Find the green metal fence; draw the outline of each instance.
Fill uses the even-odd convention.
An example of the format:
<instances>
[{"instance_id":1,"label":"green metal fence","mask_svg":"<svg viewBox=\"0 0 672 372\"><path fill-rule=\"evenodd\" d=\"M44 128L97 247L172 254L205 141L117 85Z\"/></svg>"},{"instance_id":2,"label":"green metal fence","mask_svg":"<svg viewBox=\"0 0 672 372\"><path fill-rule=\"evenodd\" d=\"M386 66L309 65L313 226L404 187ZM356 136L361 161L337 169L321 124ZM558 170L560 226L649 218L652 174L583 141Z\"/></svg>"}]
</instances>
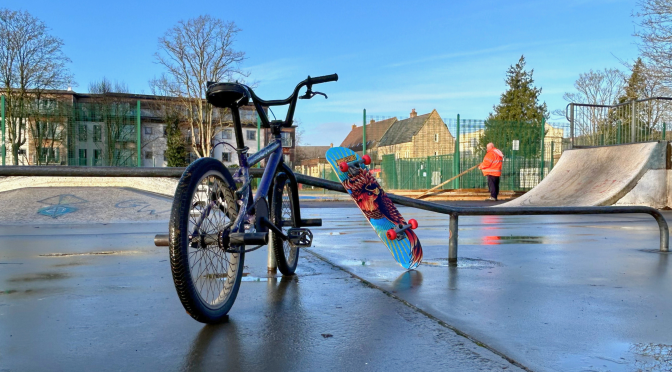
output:
<instances>
[{"instance_id":1,"label":"green metal fence","mask_svg":"<svg viewBox=\"0 0 672 372\"><path fill-rule=\"evenodd\" d=\"M380 180L386 189L418 190L431 188L482 162L487 143L491 142L504 153L504 157L500 190L521 191L528 190L535 186L550 172L563 150L568 147L568 124L558 123L511 122L476 120L461 120L457 119L443 119L452 134L459 139L459 151L451 155L430 156L421 158L398 158L399 154L384 155L382 159ZM487 180L477 168L456 180L443 185L440 189L472 189L487 188Z\"/></svg>"},{"instance_id":2,"label":"green metal fence","mask_svg":"<svg viewBox=\"0 0 672 372\"><path fill-rule=\"evenodd\" d=\"M672 97L653 97L608 105L573 103L569 104L566 109L567 118L573 126L574 146L598 146L613 145L651 141L664 140L668 139L667 128L672 122Z\"/></svg>"}]
</instances>

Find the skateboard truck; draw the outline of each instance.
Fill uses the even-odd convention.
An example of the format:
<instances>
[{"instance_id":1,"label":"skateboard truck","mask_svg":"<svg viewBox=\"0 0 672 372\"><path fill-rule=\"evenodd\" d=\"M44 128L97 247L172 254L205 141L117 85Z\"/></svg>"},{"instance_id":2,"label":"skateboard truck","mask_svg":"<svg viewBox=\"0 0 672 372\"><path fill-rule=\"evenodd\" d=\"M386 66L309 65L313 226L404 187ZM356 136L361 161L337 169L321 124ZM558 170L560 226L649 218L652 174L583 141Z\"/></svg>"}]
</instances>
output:
<instances>
[{"instance_id":1,"label":"skateboard truck","mask_svg":"<svg viewBox=\"0 0 672 372\"><path fill-rule=\"evenodd\" d=\"M361 164L369 165L371 163L371 159L369 155L364 155L361 159L350 161L352 162L341 162L339 165L339 169L343 172L348 172L352 166L352 168L361 169Z\"/></svg>"},{"instance_id":2,"label":"skateboard truck","mask_svg":"<svg viewBox=\"0 0 672 372\"><path fill-rule=\"evenodd\" d=\"M393 228L387 231L386 235L389 240L402 239L404 235L401 235L401 233L410 228L415 230L418 226L418 222L414 219L410 219L407 224L399 224Z\"/></svg>"}]
</instances>

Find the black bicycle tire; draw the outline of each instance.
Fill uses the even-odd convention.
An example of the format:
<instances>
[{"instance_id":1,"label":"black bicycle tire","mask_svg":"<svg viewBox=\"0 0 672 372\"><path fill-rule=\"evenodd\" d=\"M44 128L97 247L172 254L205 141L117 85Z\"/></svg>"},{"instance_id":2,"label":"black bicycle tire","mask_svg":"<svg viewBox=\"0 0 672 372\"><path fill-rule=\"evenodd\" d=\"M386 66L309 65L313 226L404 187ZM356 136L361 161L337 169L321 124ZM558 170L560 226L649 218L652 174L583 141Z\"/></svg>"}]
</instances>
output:
<instances>
[{"instance_id":1,"label":"black bicycle tire","mask_svg":"<svg viewBox=\"0 0 672 372\"><path fill-rule=\"evenodd\" d=\"M269 243L274 253L278 270L284 275L294 275L298 264L299 254L299 247L290 247L289 242L285 241L275 233L271 232ZM283 199L284 190L287 190L292 193L291 181L285 174L276 176L273 188L273 192L271 200L272 204L270 214L271 222L277 226L279 221L282 219ZM290 220L295 221L295 213L291 194L288 194L289 207L291 211ZM285 255L285 246L289 247L289 254Z\"/></svg>"},{"instance_id":2,"label":"black bicycle tire","mask_svg":"<svg viewBox=\"0 0 672 372\"><path fill-rule=\"evenodd\" d=\"M197 321L205 323L217 323L223 321L233 305L240 287L244 265L244 252L237 253L235 273L232 277L227 274L229 280L233 278L233 283L224 302L216 307L210 307L204 301L194 283L189 262L189 248L188 239L189 219L193 206L192 199L201 180L212 175L221 179L224 183L223 194L228 203L226 212L232 220L237 216L238 210L235 195L235 183L229 172L222 163L212 158L201 158L194 162L186 169L178 183L173 202L169 226L169 244L171 271L178 296L183 306L189 315Z\"/></svg>"}]
</instances>

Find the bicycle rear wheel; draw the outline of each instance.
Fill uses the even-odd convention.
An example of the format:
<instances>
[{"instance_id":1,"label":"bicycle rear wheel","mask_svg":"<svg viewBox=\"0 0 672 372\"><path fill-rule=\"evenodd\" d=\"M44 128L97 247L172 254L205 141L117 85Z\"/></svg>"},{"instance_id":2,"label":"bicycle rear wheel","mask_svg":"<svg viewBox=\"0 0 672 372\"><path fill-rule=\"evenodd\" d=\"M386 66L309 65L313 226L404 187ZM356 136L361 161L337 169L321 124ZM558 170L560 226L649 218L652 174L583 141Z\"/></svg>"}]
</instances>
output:
<instances>
[{"instance_id":1,"label":"bicycle rear wheel","mask_svg":"<svg viewBox=\"0 0 672 372\"><path fill-rule=\"evenodd\" d=\"M235 184L230 174L219 161L211 158L201 158L190 165L185 171L177 186L172 208L169 228L171 269L178 296L185 309L195 320L205 323L216 323L225 319L235 300L240 286L244 262L244 252L236 253L227 252L219 246L217 239L222 230L230 229L238 214L238 207L235 196Z\"/></svg>"},{"instance_id":2,"label":"bicycle rear wheel","mask_svg":"<svg viewBox=\"0 0 672 372\"><path fill-rule=\"evenodd\" d=\"M288 230L294 226L295 215L293 199L293 193L291 181L286 175L282 174L276 177L272 197L272 204L270 214L271 222L282 229L283 233L287 234ZM275 233L271 232L270 245L274 252L278 269L284 275L293 275L297 267L299 255L299 248L291 245L289 242L282 239Z\"/></svg>"}]
</instances>

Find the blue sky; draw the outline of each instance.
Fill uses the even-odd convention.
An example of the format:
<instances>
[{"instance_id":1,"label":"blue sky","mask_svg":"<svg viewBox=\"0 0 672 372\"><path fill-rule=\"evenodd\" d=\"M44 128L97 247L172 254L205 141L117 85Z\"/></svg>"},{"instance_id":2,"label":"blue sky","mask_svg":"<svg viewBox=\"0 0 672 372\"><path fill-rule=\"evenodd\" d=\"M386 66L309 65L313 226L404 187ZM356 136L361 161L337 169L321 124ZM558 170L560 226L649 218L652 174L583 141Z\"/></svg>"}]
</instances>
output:
<instances>
[{"instance_id":1,"label":"blue sky","mask_svg":"<svg viewBox=\"0 0 672 372\"><path fill-rule=\"evenodd\" d=\"M0 7L25 10L46 23L54 35L65 41L64 51L72 60L71 68L78 84L73 90L86 93L89 82L104 77L125 82L134 93L149 93L148 80L163 72L154 61L158 38L179 21L205 14L234 22L241 28L235 48L246 53L244 67L259 84L255 92L264 99L286 98L297 83L308 75L339 74L339 81L318 86L330 97L299 102L296 115L305 131L305 142L314 145L340 144L354 122L361 126L363 107L370 115L407 117L413 107L420 115L435 109L445 118L453 118L459 113L462 118L481 119L486 117L505 89L505 71L524 53L528 69L534 69L535 85L543 89L541 98L552 110L566 107L562 94L570 90L579 73L610 67L622 67L619 60L633 60L638 54L633 35L635 1L600 0L530 1L424 1L415 4L409 1L343 1L335 2L305 1L132 1L124 0L87 2L64 0L3 0Z\"/></svg>"}]
</instances>

